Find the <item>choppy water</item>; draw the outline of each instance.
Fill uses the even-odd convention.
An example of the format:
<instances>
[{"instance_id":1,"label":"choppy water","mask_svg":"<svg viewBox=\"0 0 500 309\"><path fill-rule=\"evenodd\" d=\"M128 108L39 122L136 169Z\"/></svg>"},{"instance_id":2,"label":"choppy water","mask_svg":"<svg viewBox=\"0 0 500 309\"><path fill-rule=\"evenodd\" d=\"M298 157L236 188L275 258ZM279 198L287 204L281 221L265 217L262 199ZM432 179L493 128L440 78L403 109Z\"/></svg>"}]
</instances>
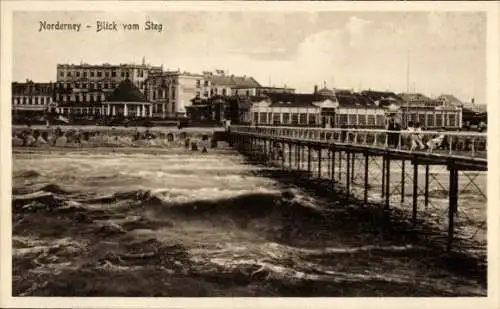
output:
<instances>
[{"instance_id":1,"label":"choppy water","mask_svg":"<svg viewBox=\"0 0 500 309\"><path fill-rule=\"evenodd\" d=\"M228 150L194 153L179 149L146 154L137 149L127 154L94 149L86 151L56 150L13 153L13 290L15 295L58 296L411 296L486 295L485 262L462 254L445 255L439 247L428 243L428 239L406 231L409 224L395 212L390 225L377 208L363 207L349 203L339 195L327 198L295 184L276 170L248 164L242 156Z\"/></svg>"}]
</instances>

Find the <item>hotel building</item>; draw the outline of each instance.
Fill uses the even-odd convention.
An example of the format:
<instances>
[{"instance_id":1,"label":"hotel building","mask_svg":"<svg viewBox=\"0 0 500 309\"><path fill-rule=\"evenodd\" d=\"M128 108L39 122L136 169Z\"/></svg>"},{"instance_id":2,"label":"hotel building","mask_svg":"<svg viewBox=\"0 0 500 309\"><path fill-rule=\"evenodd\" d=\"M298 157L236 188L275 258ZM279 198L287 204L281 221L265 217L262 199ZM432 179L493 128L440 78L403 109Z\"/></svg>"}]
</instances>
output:
<instances>
[{"instance_id":1,"label":"hotel building","mask_svg":"<svg viewBox=\"0 0 500 309\"><path fill-rule=\"evenodd\" d=\"M127 64L113 65L109 64L97 65L82 64L78 65L70 64L57 64L57 79L55 99L59 104L58 112L67 115L71 114L96 115L102 114L102 104L107 98L118 86L123 81L127 79L131 81L137 88L144 92L146 88L145 82L149 75L162 71L162 67L155 67L145 64L143 59L143 64L139 65L133 64Z\"/></svg>"}]
</instances>

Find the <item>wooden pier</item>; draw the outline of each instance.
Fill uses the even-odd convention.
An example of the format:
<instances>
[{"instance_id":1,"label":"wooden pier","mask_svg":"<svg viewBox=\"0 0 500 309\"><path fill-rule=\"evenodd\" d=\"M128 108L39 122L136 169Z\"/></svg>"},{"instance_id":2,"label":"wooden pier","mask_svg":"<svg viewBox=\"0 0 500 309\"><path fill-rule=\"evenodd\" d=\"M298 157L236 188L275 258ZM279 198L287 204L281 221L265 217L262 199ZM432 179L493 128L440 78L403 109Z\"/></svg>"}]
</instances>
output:
<instances>
[{"instance_id":1,"label":"wooden pier","mask_svg":"<svg viewBox=\"0 0 500 309\"><path fill-rule=\"evenodd\" d=\"M259 154L263 164L272 164L289 171L304 171L312 178L329 179L334 185L343 187L348 194L352 194L355 178L363 181L361 199L365 204L369 202L369 196L373 188L374 181L370 176L376 168L381 175L379 190L383 207L387 209L394 203L394 192L398 191L400 197L399 202L403 204L407 195L406 183L411 182L412 223L416 225L420 199L423 194L423 202L426 210L430 203L429 185L431 176L435 178L430 172L431 168L437 166L445 167L448 175L447 188L440 183L440 187L447 190L448 204L447 250L451 250L454 238L455 218L457 212L460 192L459 183L461 172L487 172L486 134L478 133L444 132L422 132L422 139L424 143L439 135L446 135L446 144L444 148L431 152L424 150L410 150L412 135L406 132L397 132L398 143L389 146L389 135L396 132L381 130L354 130L309 128L232 126L228 132L229 142L241 152ZM394 186L394 174L390 170L396 166L400 176ZM474 184L474 178L467 176L468 181ZM482 196L486 199L486 195L481 191ZM423 173L423 180L418 176Z\"/></svg>"}]
</instances>

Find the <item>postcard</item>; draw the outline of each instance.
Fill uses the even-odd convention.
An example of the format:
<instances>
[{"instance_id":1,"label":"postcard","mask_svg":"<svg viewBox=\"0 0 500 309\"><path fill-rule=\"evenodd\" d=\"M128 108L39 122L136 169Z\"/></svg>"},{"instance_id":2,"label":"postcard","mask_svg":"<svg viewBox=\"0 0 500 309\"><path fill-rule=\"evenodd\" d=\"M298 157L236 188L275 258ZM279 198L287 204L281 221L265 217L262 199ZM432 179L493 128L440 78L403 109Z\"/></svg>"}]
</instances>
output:
<instances>
[{"instance_id":1,"label":"postcard","mask_svg":"<svg viewBox=\"0 0 500 309\"><path fill-rule=\"evenodd\" d=\"M446 306L452 308L496 308L499 304L498 197L498 100L499 10L496 2L339 2L153 1L75 2L2 1L1 36L2 249L1 306L8 308L236 308L373 307L413 308Z\"/></svg>"}]
</instances>

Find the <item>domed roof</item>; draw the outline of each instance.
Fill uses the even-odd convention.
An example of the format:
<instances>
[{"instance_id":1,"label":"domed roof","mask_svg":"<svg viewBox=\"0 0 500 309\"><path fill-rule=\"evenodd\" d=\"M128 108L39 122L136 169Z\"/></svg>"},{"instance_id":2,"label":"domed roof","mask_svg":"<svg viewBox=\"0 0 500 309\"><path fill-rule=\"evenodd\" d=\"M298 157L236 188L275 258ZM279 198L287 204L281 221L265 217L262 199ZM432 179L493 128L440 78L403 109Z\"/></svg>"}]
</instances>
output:
<instances>
[{"instance_id":1,"label":"domed roof","mask_svg":"<svg viewBox=\"0 0 500 309\"><path fill-rule=\"evenodd\" d=\"M332 97L334 96L334 92L331 90L325 87L325 88L320 89L318 92L319 95L327 97Z\"/></svg>"},{"instance_id":2,"label":"domed roof","mask_svg":"<svg viewBox=\"0 0 500 309\"><path fill-rule=\"evenodd\" d=\"M148 101L142 92L128 79L126 79L120 83L116 89L109 95L107 101L122 102L148 102Z\"/></svg>"}]
</instances>

